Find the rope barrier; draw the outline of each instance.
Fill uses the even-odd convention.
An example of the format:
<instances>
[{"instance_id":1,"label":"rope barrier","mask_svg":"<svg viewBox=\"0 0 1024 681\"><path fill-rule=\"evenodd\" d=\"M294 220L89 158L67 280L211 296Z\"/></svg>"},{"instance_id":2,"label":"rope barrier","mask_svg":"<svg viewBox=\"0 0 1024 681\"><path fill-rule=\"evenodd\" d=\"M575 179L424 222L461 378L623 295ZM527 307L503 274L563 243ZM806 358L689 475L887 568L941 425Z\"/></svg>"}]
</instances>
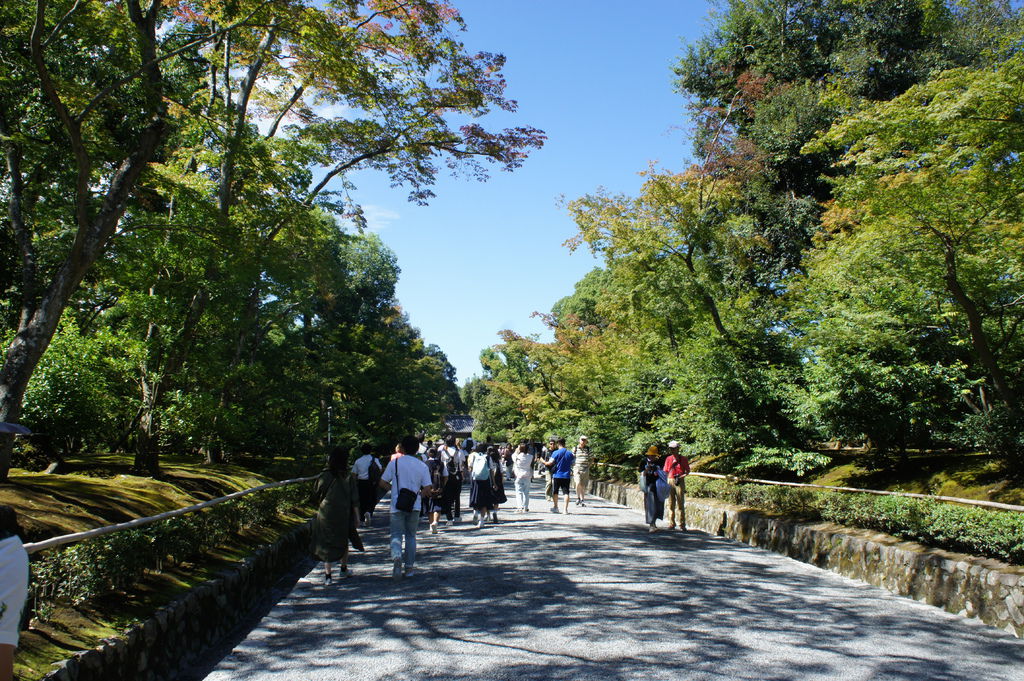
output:
<instances>
[{"instance_id":1,"label":"rope barrier","mask_svg":"<svg viewBox=\"0 0 1024 681\"><path fill-rule=\"evenodd\" d=\"M177 509L156 515L137 519L122 523L93 529L87 531L54 537L40 542L25 544L26 551L30 554L59 546L77 542L120 531L145 526L158 521L197 511L234 499L263 490L315 480L317 476L310 476L271 483L240 491L190 506Z\"/></svg>"},{"instance_id":2,"label":"rope barrier","mask_svg":"<svg viewBox=\"0 0 1024 681\"><path fill-rule=\"evenodd\" d=\"M759 479L751 479L728 475L697 472L691 472L690 475L715 479L722 479L742 483L750 483L845 492L854 493L863 493L884 496L895 496L933 500L1009 511L1024 512L1024 506L1006 504L998 502L913 493L876 490L858 488L818 485L806 483L783 482ZM596 463L596 465L635 471L633 467L604 463Z\"/></svg>"}]
</instances>

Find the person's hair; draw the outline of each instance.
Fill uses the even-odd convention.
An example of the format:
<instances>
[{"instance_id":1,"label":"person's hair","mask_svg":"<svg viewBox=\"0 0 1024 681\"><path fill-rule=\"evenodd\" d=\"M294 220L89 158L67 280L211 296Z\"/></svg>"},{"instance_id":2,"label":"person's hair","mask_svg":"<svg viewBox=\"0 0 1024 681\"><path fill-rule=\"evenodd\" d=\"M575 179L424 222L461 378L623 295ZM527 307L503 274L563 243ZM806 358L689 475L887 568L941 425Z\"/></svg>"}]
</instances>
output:
<instances>
[{"instance_id":1,"label":"person's hair","mask_svg":"<svg viewBox=\"0 0 1024 681\"><path fill-rule=\"evenodd\" d=\"M415 455L418 451L420 441L416 436L410 435L406 435L401 438L400 444L404 453L406 454Z\"/></svg>"},{"instance_id":2,"label":"person's hair","mask_svg":"<svg viewBox=\"0 0 1024 681\"><path fill-rule=\"evenodd\" d=\"M528 448L528 444L524 442L520 442L517 447L517 451L522 452L527 452Z\"/></svg>"},{"instance_id":3,"label":"person's hair","mask_svg":"<svg viewBox=\"0 0 1024 681\"><path fill-rule=\"evenodd\" d=\"M18 521L17 513L14 508L8 505L0 505L0 531L7 532L23 538L23 530Z\"/></svg>"},{"instance_id":4,"label":"person's hair","mask_svg":"<svg viewBox=\"0 0 1024 681\"><path fill-rule=\"evenodd\" d=\"M484 443L479 443L475 445L475 451L479 453L484 453L487 449L487 445Z\"/></svg>"},{"instance_id":5,"label":"person's hair","mask_svg":"<svg viewBox=\"0 0 1024 681\"><path fill-rule=\"evenodd\" d=\"M449 436L445 441L446 446L448 446L452 447L456 445L456 438L453 436Z\"/></svg>"},{"instance_id":6,"label":"person's hair","mask_svg":"<svg viewBox=\"0 0 1024 681\"><path fill-rule=\"evenodd\" d=\"M487 456L493 460L498 460L500 456L498 449L493 445L487 447L486 452Z\"/></svg>"},{"instance_id":7,"label":"person's hair","mask_svg":"<svg viewBox=\"0 0 1024 681\"><path fill-rule=\"evenodd\" d=\"M426 433L421 431L422 432L417 433L416 438L418 442L419 443L423 443L426 439Z\"/></svg>"},{"instance_id":8,"label":"person's hair","mask_svg":"<svg viewBox=\"0 0 1024 681\"><path fill-rule=\"evenodd\" d=\"M564 437L559 437L556 442L558 444L563 446L567 443Z\"/></svg>"},{"instance_id":9,"label":"person's hair","mask_svg":"<svg viewBox=\"0 0 1024 681\"><path fill-rule=\"evenodd\" d=\"M426 452L427 457L432 459L439 457L439 450L435 447L429 447Z\"/></svg>"},{"instance_id":10,"label":"person's hair","mask_svg":"<svg viewBox=\"0 0 1024 681\"><path fill-rule=\"evenodd\" d=\"M660 453L659 447L656 445L651 445L646 452L647 456L652 456L657 457Z\"/></svg>"},{"instance_id":11,"label":"person's hair","mask_svg":"<svg viewBox=\"0 0 1024 681\"><path fill-rule=\"evenodd\" d=\"M360 445L360 451L362 455L371 454L373 451L373 447L369 442L365 442Z\"/></svg>"},{"instance_id":12,"label":"person's hair","mask_svg":"<svg viewBox=\"0 0 1024 681\"><path fill-rule=\"evenodd\" d=\"M335 447L329 452L327 463L327 468L336 475L345 472L348 468L348 453L343 447Z\"/></svg>"}]
</instances>

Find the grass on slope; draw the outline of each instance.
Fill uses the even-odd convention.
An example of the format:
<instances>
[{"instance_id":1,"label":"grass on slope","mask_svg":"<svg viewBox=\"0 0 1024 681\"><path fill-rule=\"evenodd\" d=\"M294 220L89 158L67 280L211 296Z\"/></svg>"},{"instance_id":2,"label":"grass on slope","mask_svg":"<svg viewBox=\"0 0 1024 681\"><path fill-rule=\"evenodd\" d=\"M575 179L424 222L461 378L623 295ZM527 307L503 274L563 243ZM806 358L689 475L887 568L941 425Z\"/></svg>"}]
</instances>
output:
<instances>
[{"instance_id":1,"label":"grass on slope","mask_svg":"<svg viewBox=\"0 0 1024 681\"><path fill-rule=\"evenodd\" d=\"M1004 462L985 453L952 454L950 453L910 453L905 461L897 463L888 469L878 470L868 466L864 455L839 455L829 468L810 481L816 484L929 494L962 498L994 501L1009 504L1024 505L1024 487L1019 479L1014 478Z\"/></svg>"},{"instance_id":2,"label":"grass on slope","mask_svg":"<svg viewBox=\"0 0 1024 681\"><path fill-rule=\"evenodd\" d=\"M260 474L240 465L207 465L187 457L165 457L161 460L162 480L133 475L130 458L116 455L92 455L69 460L69 474L55 475L13 469L8 483L0 485L0 503L15 507L30 542L176 509L271 481ZM78 651L96 647L102 639L120 634L126 627L146 619L159 607L250 554L261 544L271 543L307 518L298 516L281 517L273 527L257 528L241 533L197 563L184 563L147 576L129 591L117 592L77 608L58 608L49 622L33 621L30 630L23 632L15 660L16 679L40 679L54 664ZM276 473L298 478L296 461L277 461L274 466Z\"/></svg>"}]
</instances>

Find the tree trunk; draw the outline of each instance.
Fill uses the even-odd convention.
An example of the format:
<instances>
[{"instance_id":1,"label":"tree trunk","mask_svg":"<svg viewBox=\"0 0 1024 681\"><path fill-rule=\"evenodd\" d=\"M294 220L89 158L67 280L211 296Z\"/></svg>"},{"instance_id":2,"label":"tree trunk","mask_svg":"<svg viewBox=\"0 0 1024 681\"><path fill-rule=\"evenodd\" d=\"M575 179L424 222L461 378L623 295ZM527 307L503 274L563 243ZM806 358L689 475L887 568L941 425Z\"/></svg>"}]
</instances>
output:
<instances>
[{"instance_id":1,"label":"tree trunk","mask_svg":"<svg viewBox=\"0 0 1024 681\"><path fill-rule=\"evenodd\" d=\"M959 281L955 250L948 244L945 248L945 280L947 288L967 317L970 336L974 350L980 362L989 374L996 392L1003 403L1014 415L1021 416L1020 403L1018 397L1006 378L1005 374L999 365L984 329L982 315L976 303L966 292Z\"/></svg>"}]
</instances>

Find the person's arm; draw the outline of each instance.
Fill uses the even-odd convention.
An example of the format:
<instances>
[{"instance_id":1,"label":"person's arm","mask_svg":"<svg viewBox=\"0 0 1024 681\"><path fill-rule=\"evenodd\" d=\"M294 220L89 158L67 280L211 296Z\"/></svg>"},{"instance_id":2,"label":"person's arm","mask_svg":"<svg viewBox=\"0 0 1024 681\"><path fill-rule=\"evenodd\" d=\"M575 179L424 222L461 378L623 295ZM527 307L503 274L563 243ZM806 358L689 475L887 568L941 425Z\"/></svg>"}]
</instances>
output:
<instances>
[{"instance_id":1,"label":"person's arm","mask_svg":"<svg viewBox=\"0 0 1024 681\"><path fill-rule=\"evenodd\" d=\"M394 468L397 464L395 459L393 459L384 470L378 483L379 487L388 492L392 486L390 480L390 478L394 476Z\"/></svg>"}]
</instances>

